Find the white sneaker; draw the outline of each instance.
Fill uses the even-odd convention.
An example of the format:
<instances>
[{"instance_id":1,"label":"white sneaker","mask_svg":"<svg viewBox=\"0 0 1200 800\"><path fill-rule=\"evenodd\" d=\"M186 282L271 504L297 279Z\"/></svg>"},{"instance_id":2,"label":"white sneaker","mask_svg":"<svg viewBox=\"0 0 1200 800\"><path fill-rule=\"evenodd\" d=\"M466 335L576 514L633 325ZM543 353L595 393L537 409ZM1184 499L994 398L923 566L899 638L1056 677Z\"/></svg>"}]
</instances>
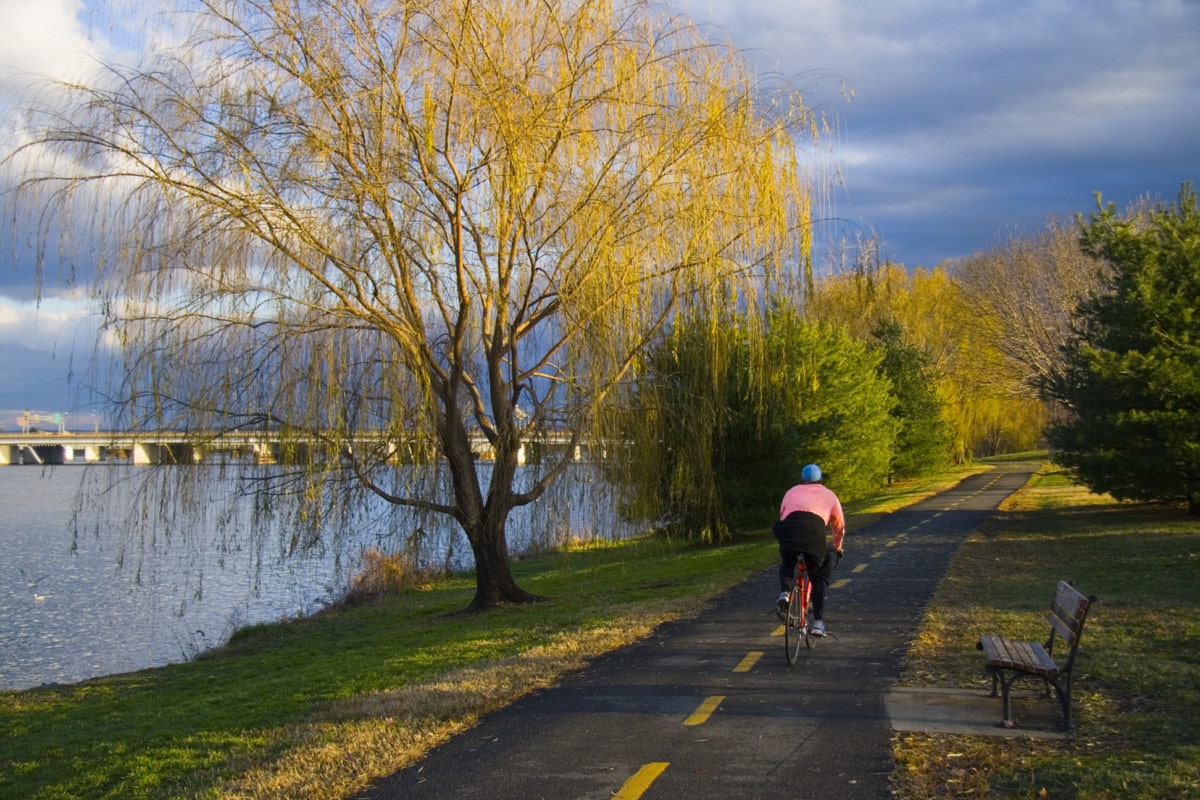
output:
<instances>
[{"instance_id":1,"label":"white sneaker","mask_svg":"<svg viewBox=\"0 0 1200 800\"><path fill-rule=\"evenodd\" d=\"M780 594L777 602L778 610L781 615L787 613L790 597L790 592L785 591Z\"/></svg>"},{"instance_id":2,"label":"white sneaker","mask_svg":"<svg viewBox=\"0 0 1200 800\"><path fill-rule=\"evenodd\" d=\"M810 630L810 635L820 637L824 637L826 633L825 623L821 620L813 620Z\"/></svg>"}]
</instances>

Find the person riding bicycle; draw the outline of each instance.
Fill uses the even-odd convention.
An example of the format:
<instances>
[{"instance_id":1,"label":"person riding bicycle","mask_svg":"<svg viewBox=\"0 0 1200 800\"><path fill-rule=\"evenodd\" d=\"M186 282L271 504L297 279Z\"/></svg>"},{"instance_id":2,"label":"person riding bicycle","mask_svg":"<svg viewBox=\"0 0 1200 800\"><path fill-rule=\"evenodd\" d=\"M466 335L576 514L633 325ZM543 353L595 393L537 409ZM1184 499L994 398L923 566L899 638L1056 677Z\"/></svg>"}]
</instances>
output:
<instances>
[{"instance_id":1,"label":"person riding bicycle","mask_svg":"<svg viewBox=\"0 0 1200 800\"><path fill-rule=\"evenodd\" d=\"M813 623L811 633L822 637L826 633L823 619L825 591L832 575L834 553L840 558L845 531L845 522L840 502L836 494L820 483L823 475L818 465L808 464L802 468L801 482L787 491L782 500L779 520L773 524L772 531L779 544L780 556L779 580L782 591L778 601L781 614L785 614L798 560L803 556L812 584L811 602ZM828 551L826 527L832 535L833 552Z\"/></svg>"}]
</instances>

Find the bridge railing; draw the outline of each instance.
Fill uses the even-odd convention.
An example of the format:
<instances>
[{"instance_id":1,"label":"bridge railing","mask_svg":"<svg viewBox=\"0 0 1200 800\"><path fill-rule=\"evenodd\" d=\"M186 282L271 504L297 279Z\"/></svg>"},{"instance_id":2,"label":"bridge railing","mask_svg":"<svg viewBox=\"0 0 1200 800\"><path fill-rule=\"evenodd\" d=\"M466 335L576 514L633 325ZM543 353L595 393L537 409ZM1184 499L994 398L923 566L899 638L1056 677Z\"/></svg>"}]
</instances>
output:
<instances>
[{"instance_id":1,"label":"bridge railing","mask_svg":"<svg viewBox=\"0 0 1200 800\"><path fill-rule=\"evenodd\" d=\"M118 461L138 465L172 465L209 462L248 461L259 464L304 463L314 460L314 453L320 449L315 438L311 440L269 432L248 432L216 433L207 436L169 431L127 433L121 432L57 433L33 431L17 433L0 433L0 465L54 465ZM562 431L522 445L517 459L522 463L538 461L571 445L572 437ZM350 446L373 449L383 446L396 461L405 461L411 446L380 435L363 434ZM472 439L472 450L478 460L494 460L495 454L486 437L477 433ZM603 456L604 449L584 444L574 444L573 459L580 461Z\"/></svg>"}]
</instances>

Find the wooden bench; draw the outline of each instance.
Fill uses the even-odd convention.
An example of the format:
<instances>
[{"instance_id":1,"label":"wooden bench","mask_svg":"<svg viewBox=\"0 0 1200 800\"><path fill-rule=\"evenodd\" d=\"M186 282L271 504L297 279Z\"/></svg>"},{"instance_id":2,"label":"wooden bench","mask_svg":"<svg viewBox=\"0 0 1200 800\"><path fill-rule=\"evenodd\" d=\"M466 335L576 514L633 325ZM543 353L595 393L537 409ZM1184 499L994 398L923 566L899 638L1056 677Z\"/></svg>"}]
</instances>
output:
<instances>
[{"instance_id":1,"label":"wooden bench","mask_svg":"<svg viewBox=\"0 0 1200 800\"><path fill-rule=\"evenodd\" d=\"M1014 681L1023 677L1041 678L1048 693L1053 687L1062 713L1064 728L1071 729L1070 701L1073 670L1079 641L1089 606L1097 600L1096 596L1085 597L1066 581L1060 581L1047 618L1050 624L1049 636L1045 643L1017 641L996 635L982 635L976 647L983 651L987 660L986 670L992 677L992 698L999 693L1003 699L1003 726L1012 727L1014 723L1010 711L1010 689ZM1065 660L1058 662L1053 658L1056 636L1067 649Z\"/></svg>"}]
</instances>

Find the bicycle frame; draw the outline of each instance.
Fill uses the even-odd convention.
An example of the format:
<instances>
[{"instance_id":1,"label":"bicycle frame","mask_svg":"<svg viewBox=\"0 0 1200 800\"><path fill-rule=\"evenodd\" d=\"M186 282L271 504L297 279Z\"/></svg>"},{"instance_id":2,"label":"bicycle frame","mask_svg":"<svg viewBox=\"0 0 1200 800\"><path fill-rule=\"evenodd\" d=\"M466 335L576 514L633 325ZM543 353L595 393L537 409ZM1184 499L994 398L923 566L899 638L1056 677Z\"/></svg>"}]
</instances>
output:
<instances>
[{"instance_id":1,"label":"bicycle frame","mask_svg":"<svg viewBox=\"0 0 1200 800\"><path fill-rule=\"evenodd\" d=\"M815 639L810 635L809 624L812 585L802 556L797 562L795 577L789 596L788 605L784 622L785 632L785 653L789 666L794 664L799 657L800 641L804 642L807 648L812 649Z\"/></svg>"}]
</instances>

